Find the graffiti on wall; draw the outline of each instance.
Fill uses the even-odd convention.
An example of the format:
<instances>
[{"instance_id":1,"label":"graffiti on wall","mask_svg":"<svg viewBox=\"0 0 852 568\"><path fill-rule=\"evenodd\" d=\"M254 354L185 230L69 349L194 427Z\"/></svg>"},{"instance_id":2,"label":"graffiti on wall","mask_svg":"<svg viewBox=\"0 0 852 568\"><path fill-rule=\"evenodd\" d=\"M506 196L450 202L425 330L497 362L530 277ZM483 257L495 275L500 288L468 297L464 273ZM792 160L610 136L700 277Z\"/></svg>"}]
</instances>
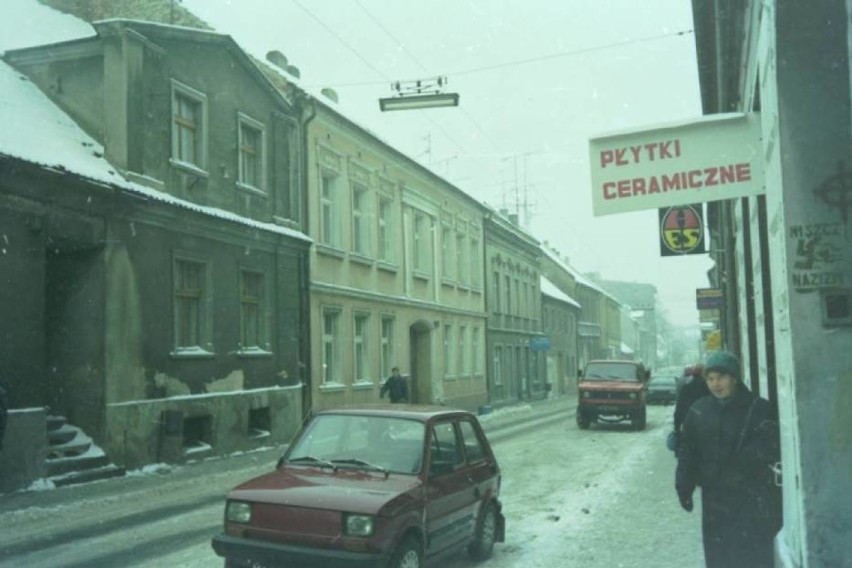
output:
<instances>
[{"instance_id":1,"label":"graffiti on wall","mask_svg":"<svg viewBox=\"0 0 852 568\"><path fill-rule=\"evenodd\" d=\"M789 227L788 237L793 245L794 254L791 267L792 286L798 291L804 291L843 287L845 283L845 259L847 244L845 226L841 223L814 223L793 225Z\"/></svg>"}]
</instances>

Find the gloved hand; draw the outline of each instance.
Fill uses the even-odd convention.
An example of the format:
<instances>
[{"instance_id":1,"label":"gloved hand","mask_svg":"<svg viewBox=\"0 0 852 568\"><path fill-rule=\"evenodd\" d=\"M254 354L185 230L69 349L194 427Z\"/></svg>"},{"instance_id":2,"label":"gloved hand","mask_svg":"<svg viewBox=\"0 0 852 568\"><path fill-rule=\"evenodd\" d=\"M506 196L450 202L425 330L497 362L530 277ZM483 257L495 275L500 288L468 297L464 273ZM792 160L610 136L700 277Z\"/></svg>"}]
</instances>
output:
<instances>
[{"instance_id":1,"label":"gloved hand","mask_svg":"<svg viewBox=\"0 0 852 568\"><path fill-rule=\"evenodd\" d=\"M692 495L692 491L687 492L687 491L678 490L677 492L679 501L682 508L687 512L692 512L694 505Z\"/></svg>"}]
</instances>

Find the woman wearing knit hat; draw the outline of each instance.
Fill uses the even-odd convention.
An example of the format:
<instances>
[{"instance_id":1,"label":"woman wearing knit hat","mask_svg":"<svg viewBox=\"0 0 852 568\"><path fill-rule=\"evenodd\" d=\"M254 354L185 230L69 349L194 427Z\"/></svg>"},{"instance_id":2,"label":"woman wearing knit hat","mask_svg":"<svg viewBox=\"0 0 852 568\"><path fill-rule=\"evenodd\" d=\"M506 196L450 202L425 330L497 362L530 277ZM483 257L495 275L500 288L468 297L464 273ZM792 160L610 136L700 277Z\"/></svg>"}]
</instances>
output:
<instances>
[{"instance_id":1,"label":"woman wearing knit hat","mask_svg":"<svg viewBox=\"0 0 852 568\"><path fill-rule=\"evenodd\" d=\"M683 424L676 476L676 491L682 507L688 512L693 510L692 495L696 487L701 487L702 503L702 528L705 559L708 568L757 568L773 566L773 539L781 525L781 505L780 488L775 485L772 467L780 458L778 427L770 402L751 393L742 381L739 361L732 353L717 350L706 358L704 368L706 383L711 395L702 397L690 407Z\"/></svg>"}]
</instances>

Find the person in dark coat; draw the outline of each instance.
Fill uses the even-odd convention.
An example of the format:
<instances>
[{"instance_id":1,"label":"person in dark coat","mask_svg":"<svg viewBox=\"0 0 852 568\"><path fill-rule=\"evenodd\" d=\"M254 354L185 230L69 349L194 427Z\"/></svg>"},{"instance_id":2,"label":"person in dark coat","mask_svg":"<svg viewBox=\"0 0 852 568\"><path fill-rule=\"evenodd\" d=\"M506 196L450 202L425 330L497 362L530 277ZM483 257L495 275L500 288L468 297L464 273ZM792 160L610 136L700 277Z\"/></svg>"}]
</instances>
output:
<instances>
[{"instance_id":1,"label":"person in dark coat","mask_svg":"<svg viewBox=\"0 0 852 568\"><path fill-rule=\"evenodd\" d=\"M684 382L678 392L673 418L674 426L674 431L680 433L684 420L689 409L695 401L710 394L704 378L704 364L698 364L690 368L690 376L688 380Z\"/></svg>"},{"instance_id":2,"label":"person in dark coat","mask_svg":"<svg viewBox=\"0 0 852 568\"><path fill-rule=\"evenodd\" d=\"M708 355L705 364L705 377L711 396L702 397L690 407L684 420L676 473L675 488L682 507L689 512L693 509L692 495L696 487L701 487L702 503L702 531L706 565L710 568L760 568L773 566L773 539L781 525L781 496L772 468L780 459L778 424L768 401L751 393L741 380L739 361L731 353L719 351Z\"/></svg>"},{"instance_id":3,"label":"person in dark coat","mask_svg":"<svg viewBox=\"0 0 852 568\"><path fill-rule=\"evenodd\" d=\"M393 367L391 376L386 381L380 389L380 398L383 398L387 391L391 403L401 403L408 402L408 387L406 379L401 376L398 367Z\"/></svg>"}]
</instances>

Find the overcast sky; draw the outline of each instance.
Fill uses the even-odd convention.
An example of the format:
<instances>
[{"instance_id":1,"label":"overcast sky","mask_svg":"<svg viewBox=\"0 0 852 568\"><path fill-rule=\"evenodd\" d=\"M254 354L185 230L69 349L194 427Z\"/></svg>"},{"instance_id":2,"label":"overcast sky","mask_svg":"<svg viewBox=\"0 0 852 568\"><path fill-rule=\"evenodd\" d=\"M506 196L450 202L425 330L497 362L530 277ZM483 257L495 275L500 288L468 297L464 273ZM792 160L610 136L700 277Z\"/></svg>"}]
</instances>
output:
<instances>
[{"instance_id":1,"label":"overcast sky","mask_svg":"<svg viewBox=\"0 0 852 568\"><path fill-rule=\"evenodd\" d=\"M233 36L246 50L262 59L269 50L280 50L301 72L301 85L314 93L327 86L338 91L340 111L481 201L516 212L533 236L554 246L582 272L598 271L606 279L633 280L655 284L671 321L696 327L695 289L707 286L706 272L711 264L705 255L676 258L660 258L656 210L599 217L592 215L587 139L600 134L633 129L700 116L700 104L690 3L682 0L466 0L425 0L419 3L390 0L183 0L183 4L219 31ZM377 99L393 95L391 82L447 76L446 91L460 94L460 107L381 113Z\"/></svg>"}]
</instances>

